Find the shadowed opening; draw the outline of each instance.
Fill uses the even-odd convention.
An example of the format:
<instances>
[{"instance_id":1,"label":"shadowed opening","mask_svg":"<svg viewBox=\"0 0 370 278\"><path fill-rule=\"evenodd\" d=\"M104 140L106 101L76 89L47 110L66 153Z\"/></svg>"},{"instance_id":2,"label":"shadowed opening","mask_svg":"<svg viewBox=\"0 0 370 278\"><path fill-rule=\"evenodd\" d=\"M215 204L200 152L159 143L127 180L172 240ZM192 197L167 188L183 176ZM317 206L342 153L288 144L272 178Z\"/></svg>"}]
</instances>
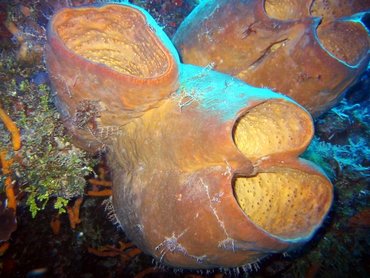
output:
<instances>
[{"instance_id":1,"label":"shadowed opening","mask_svg":"<svg viewBox=\"0 0 370 278\"><path fill-rule=\"evenodd\" d=\"M144 16L138 11L129 7L114 5L110 5L102 8L91 8L70 10L66 10L58 14L54 20L53 26L60 38L68 48L85 58L94 62L103 64L121 73L143 78L154 78L164 74L168 67L168 58L164 52L163 47L146 21Z\"/></svg>"},{"instance_id":2,"label":"shadowed opening","mask_svg":"<svg viewBox=\"0 0 370 278\"><path fill-rule=\"evenodd\" d=\"M329 208L331 201L331 195L330 186L323 186L328 183L323 177L287 168L278 168L273 170L275 172L261 173L253 177L240 177L235 180L234 187L234 193L239 205L246 215L257 225L269 233L282 238L290 238L305 237L310 235L314 232L316 227L321 224L322 220Z\"/></svg>"},{"instance_id":3,"label":"shadowed opening","mask_svg":"<svg viewBox=\"0 0 370 278\"><path fill-rule=\"evenodd\" d=\"M287 152L305 148L309 143L311 139L313 131L313 126L311 118L307 112L300 107L292 103L285 101L278 101L267 101L254 107L245 113L237 122L234 129L234 141L239 150L248 158L253 159L273 154Z\"/></svg>"}]
</instances>

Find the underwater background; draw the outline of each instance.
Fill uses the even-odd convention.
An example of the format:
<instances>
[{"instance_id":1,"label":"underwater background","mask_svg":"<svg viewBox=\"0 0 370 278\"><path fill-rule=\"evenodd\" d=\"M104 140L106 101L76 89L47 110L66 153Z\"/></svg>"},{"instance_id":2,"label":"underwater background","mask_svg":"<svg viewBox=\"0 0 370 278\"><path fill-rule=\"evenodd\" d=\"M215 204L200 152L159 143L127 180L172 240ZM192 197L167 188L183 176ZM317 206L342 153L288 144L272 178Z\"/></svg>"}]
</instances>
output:
<instances>
[{"instance_id":1,"label":"underwater background","mask_svg":"<svg viewBox=\"0 0 370 278\"><path fill-rule=\"evenodd\" d=\"M0 1L0 104L21 131L22 148L16 152L11 146L12 138L4 123L0 121L0 150L7 153L7 157L14 157L10 168L17 201L16 218L5 209L5 184L10 181L3 162L0 174L0 235L3 242L0 246L0 277L234 277L370 277L370 216L369 195L370 173L370 93L369 68L346 94L339 104L315 120L315 137L303 157L313 161L325 170L335 187L335 198L333 206L324 224L310 242L298 250L289 253L272 255L258 264L254 265L249 273L240 270L196 272L166 269L154 264L151 257L143 253L126 238L124 232L111 221L109 213L110 177L103 154L93 157L75 147L71 144L52 102L48 78L43 59L46 25L51 15L60 8L105 1L46 0L32 1ZM129 1L148 10L171 39L182 21L199 2L190 0Z\"/></svg>"}]
</instances>

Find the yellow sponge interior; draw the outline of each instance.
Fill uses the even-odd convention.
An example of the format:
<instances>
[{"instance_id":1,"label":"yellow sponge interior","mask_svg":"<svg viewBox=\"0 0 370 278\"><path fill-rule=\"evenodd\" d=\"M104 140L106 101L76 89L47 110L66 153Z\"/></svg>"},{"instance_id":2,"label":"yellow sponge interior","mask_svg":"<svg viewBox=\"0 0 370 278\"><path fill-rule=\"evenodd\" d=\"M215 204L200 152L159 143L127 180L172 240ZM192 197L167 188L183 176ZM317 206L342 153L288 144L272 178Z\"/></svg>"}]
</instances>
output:
<instances>
[{"instance_id":1,"label":"yellow sponge interior","mask_svg":"<svg viewBox=\"0 0 370 278\"><path fill-rule=\"evenodd\" d=\"M300 171L287 168L276 168L274 172L262 173L252 177L240 177L235 180L234 187L234 193L239 205L252 222L266 231L276 236L284 238L295 238L309 235L316 226L320 224L330 205L331 196L331 192L327 186L322 186L328 181L321 176L310 174Z\"/></svg>"},{"instance_id":2,"label":"yellow sponge interior","mask_svg":"<svg viewBox=\"0 0 370 278\"><path fill-rule=\"evenodd\" d=\"M307 112L295 104L284 101L267 101L253 108L240 118L236 125L234 132L234 140L237 147L247 158L251 159L266 156L272 154L286 152L292 150L306 147L311 140L313 129L312 121Z\"/></svg>"},{"instance_id":3,"label":"yellow sponge interior","mask_svg":"<svg viewBox=\"0 0 370 278\"><path fill-rule=\"evenodd\" d=\"M167 69L168 61L160 42L155 36L148 26L144 17L141 13L129 7L114 5L98 8L90 8L74 10L66 10L57 15L53 24L60 38L69 49L86 58L94 62L104 64L121 73L144 78L160 76Z\"/></svg>"}]
</instances>

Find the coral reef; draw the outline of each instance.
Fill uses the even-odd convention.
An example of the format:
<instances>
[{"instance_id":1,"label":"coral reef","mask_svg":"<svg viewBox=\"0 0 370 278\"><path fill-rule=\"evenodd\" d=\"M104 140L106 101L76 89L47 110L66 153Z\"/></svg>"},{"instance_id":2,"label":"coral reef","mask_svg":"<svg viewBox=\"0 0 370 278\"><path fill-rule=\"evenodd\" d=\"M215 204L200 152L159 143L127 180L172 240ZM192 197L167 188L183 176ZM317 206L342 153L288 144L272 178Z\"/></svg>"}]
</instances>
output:
<instances>
[{"instance_id":1,"label":"coral reef","mask_svg":"<svg viewBox=\"0 0 370 278\"><path fill-rule=\"evenodd\" d=\"M165 277L317 277L368 277L370 272L368 259L369 255L369 183L368 173L369 159L369 110L370 100L369 73L366 73L356 85L336 107L316 120L315 126L316 134L313 144L317 144L322 157L316 156L312 145L304 155L308 159L312 159L326 170L335 185L336 194L333 208L329 218L310 243L303 248L283 255L277 254L251 266L247 273L240 269L202 272L168 270L158 265L154 267L150 257L142 253L128 261L122 261L119 251L119 242L127 242L126 235L107 220L107 213L101 199L84 197L79 217L82 221L72 230L66 213L57 216L54 206L56 198L50 196L51 202L47 203L43 211L33 219L26 205L28 193L23 191L18 192L18 186L28 186L24 179L22 183L17 182L17 173L28 176L27 172L32 171L32 167L16 167L12 177L15 182L18 206L17 212L18 228L12 235L10 241L0 246L0 277L24 277L31 275L62 277ZM24 109L18 104L31 103L31 108L24 117L30 116L29 124L34 127L33 136L42 131L42 122L34 121L34 117L42 113L33 109L38 106L40 96L38 86L42 84L42 91L49 91L45 69L37 60L31 65L16 59L20 44L15 36L11 41L12 35L4 25L5 21L13 21L19 30L28 32L29 45L45 41L44 37L28 26L27 20L33 20L41 26L41 31L45 27L49 16L58 8L90 1L59 0L37 1L16 0L9 3L1 1L0 10L1 85L0 97L9 116L19 125L18 109ZM158 0L145 1L129 1L148 9L170 36L193 6L195 1ZM53 132L45 133L41 144L29 144L29 149L44 150L40 145L50 142L52 146L57 146L61 142L72 148L57 115L47 119L47 127L52 121L60 139L55 141ZM10 155L13 155L10 133L5 130L0 121L0 147L6 147ZM100 250L113 250L119 255L103 257L87 253L89 248ZM109 171L101 175L101 165L94 170L104 180L109 179ZM55 111L49 98L44 97L48 110ZM64 167L57 163L48 170L53 172ZM55 235L49 224L52 220L56 222ZM92 184L89 190L96 191L102 186ZM184 98L182 104L184 109L191 98ZM0 173L0 185L4 186L4 177ZM93 162L86 156L83 161L89 160L88 165ZM321 1L331 5L335 1ZM28 16L22 12L28 9L30 13ZM364 3L367 1L356 1L352 3ZM4 195L0 195L3 201Z\"/></svg>"}]
</instances>

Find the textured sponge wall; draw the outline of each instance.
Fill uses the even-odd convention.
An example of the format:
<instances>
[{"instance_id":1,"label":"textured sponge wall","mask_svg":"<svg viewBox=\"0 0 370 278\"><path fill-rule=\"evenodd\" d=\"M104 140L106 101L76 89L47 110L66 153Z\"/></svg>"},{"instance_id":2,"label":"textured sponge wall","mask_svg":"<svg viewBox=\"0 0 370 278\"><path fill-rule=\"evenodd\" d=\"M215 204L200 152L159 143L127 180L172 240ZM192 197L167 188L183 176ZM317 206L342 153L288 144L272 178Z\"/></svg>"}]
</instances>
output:
<instances>
[{"instance_id":1,"label":"textured sponge wall","mask_svg":"<svg viewBox=\"0 0 370 278\"><path fill-rule=\"evenodd\" d=\"M166 69L166 57L159 47L152 47L157 41L151 32L145 26L144 18L139 13L135 13L126 8L127 13L124 12L125 8L121 7L116 11L116 6L99 8L99 13L87 10L82 11L78 14L74 13L68 14L67 12L57 18L58 22L57 32L67 47L85 58L94 62L104 64L123 74L127 74L143 78L148 77L154 77L163 74L163 69ZM135 29L133 26L139 26Z\"/></svg>"}]
</instances>

